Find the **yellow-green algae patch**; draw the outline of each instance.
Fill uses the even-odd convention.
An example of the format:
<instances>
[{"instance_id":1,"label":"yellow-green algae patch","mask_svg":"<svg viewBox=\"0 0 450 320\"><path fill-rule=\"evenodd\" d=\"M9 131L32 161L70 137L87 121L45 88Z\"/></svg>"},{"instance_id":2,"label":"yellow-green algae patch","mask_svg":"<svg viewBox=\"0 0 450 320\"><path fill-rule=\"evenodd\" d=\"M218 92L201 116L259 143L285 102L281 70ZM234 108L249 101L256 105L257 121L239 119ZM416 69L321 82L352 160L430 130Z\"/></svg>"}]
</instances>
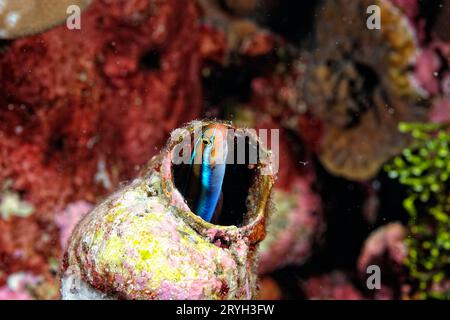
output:
<instances>
[{"instance_id":1,"label":"yellow-green algae patch","mask_svg":"<svg viewBox=\"0 0 450 320\"><path fill-rule=\"evenodd\" d=\"M145 272L151 275L146 282L146 287L155 290L159 287L162 281L178 282L184 279L199 280L213 278L216 270L214 261L218 263L222 260L226 260L214 244L206 241L183 224L179 224L176 217L169 211L167 215L162 215L158 209L164 208L165 204L161 203L156 197L148 198L141 187L135 190L126 192L121 199L126 200L122 202L118 201L116 207L111 208L110 213L105 216L105 220L110 222L114 221L115 227L108 236L94 239L104 241L97 253L96 264L98 269L108 269L123 275L127 274L127 269L131 268L137 274ZM199 272L197 266L206 263L212 263L212 268ZM190 247L195 243L195 251ZM127 207L128 203L134 204ZM173 263L168 264L167 260ZM122 262L126 260L126 265Z\"/></svg>"}]
</instances>

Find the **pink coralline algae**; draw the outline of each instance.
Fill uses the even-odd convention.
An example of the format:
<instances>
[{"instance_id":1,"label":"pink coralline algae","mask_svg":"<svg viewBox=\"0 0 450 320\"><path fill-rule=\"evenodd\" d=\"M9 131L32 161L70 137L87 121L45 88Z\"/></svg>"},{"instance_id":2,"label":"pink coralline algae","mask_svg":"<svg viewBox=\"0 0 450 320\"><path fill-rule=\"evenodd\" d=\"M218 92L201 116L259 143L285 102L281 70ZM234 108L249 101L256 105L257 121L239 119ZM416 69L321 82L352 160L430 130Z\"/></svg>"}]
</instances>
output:
<instances>
[{"instance_id":1,"label":"pink coralline algae","mask_svg":"<svg viewBox=\"0 0 450 320\"><path fill-rule=\"evenodd\" d=\"M421 20L419 16L420 11L419 4L419 0L387 0L393 4L403 12L408 19L411 24L414 28L416 32L418 39L422 41L425 36L424 26L424 22L422 18Z\"/></svg>"},{"instance_id":2,"label":"pink coralline algae","mask_svg":"<svg viewBox=\"0 0 450 320\"><path fill-rule=\"evenodd\" d=\"M266 238L261 244L260 248L261 256L257 271L261 274L269 273L288 265L300 265L306 262L321 238L325 229L320 196L314 191L315 175L311 154L299 154L298 150L292 150L293 139L288 137L286 128L293 128L303 140L304 145L312 146L317 138L307 127L311 128L310 120L302 108L302 96L297 90L301 77L302 62L298 62L286 75L275 75L265 78L260 77L253 80L252 85L253 92L251 100L252 112L257 115L258 110L263 110L268 114L264 117L255 115L251 127L280 130L279 153L279 167L277 183L274 188L274 202L276 207L268 221L268 233Z\"/></svg>"},{"instance_id":3,"label":"pink coralline algae","mask_svg":"<svg viewBox=\"0 0 450 320\"><path fill-rule=\"evenodd\" d=\"M348 277L344 273L337 271L328 274L308 279L302 286L303 289L308 299L315 300L361 300L363 296L350 281Z\"/></svg>"},{"instance_id":4,"label":"pink coralline algae","mask_svg":"<svg viewBox=\"0 0 450 320\"><path fill-rule=\"evenodd\" d=\"M31 300L32 298L29 294L22 292L17 292L13 291L7 287L2 287L4 288L0 288L0 300Z\"/></svg>"},{"instance_id":5,"label":"pink coralline algae","mask_svg":"<svg viewBox=\"0 0 450 320\"><path fill-rule=\"evenodd\" d=\"M408 253L408 249L405 240L409 231L401 223L393 222L378 228L373 232L369 236L362 247L360 255L357 262L357 269L360 275L362 281L366 280L368 276L368 267L374 265L379 267L382 271L382 275L380 284L381 288L370 293L374 299L384 300L397 298L402 294L400 290L406 290L407 285L405 277L406 273L405 264ZM393 289L397 287L397 292Z\"/></svg>"},{"instance_id":6,"label":"pink coralline algae","mask_svg":"<svg viewBox=\"0 0 450 320\"><path fill-rule=\"evenodd\" d=\"M430 94L435 94L439 93L440 89L440 84L437 75L442 66L441 61L435 50L432 48L427 48L422 51L417 60L416 67L416 76L418 80L421 84L424 89Z\"/></svg>"},{"instance_id":7,"label":"pink coralline algae","mask_svg":"<svg viewBox=\"0 0 450 320\"><path fill-rule=\"evenodd\" d=\"M48 259L60 255L58 230L53 220L54 212L62 210L70 203L82 200L93 203L115 188L119 182L135 177L139 169L163 144L168 133L179 124L199 116L201 105L201 86L199 72L200 56L197 45L198 29L196 4L189 0L152 1L148 0L95 0L83 13L81 30L70 30L62 26L36 36L14 40L0 50L0 189L6 181L11 181L11 188L35 208L34 216L8 222L0 221L0 240L1 269L8 273L22 269L40 272L48 269ZM4 276L0 274L0 284L4 283Z\"/></svg>"},{"instance_id":8,"label":"pink coralline algae","mask_svg":"<svg viewBox=\"0 0 450 320\"><path fill-rule=\"evenodd\" d=\"M390 2L391 2L403 10L408 17L413 18L417 17L419 12L418 4L418 0L390 0Z\"/></svg>"},{"instance_id":9,"label":"pink coralline algae","mask_svg":"<svg viewBox=\"0 0 450 320\"><path fill-rule=\"evenodd\" d=\"M79 201L74 203L69 204L65 209L61 211L56 213L55 218L55 223L59 229L60 235L60 244L61 248L65 248L71 234L76 225L93 207L93 205L84 201Z\"/></svg>"},{"instance_id":10,"label":"pink coralline algae","mask_svg":"<svg viewBox=\"0 0 450 320\"><path fill-rule=\"evenodd\" d=\"M442 98L440 99L436 99L434 103L433 108L430 113L430 120L435 123L450 123L450 98Z\"/></svg>"},{"instance_id":11,"label":"pink coralline algae","mask_svg":"<svg viewBox=\"0 0 450 320\"><path fill-rule=\"evenodd\" d=\"M313 246L320 236L322 226L320 200L318 196L311 190L312 182L311 176L300 176L291 180L291 184L287 191L279 188L274 188L274 202L278 205L268 222L267 238L262 242L260 249L261 254L258 269L258 273L263 274L270 272L287 265L303 264L313 251Z\"/></svg>"},{"instance_id":12,"label":"pink coralline algae","mask_svg":"<svg viewBox=\"0 0 450 320\"><path fill-rule=\"evenodd\" d=\"M17 272L19 273L12 274L8 277L6 286L0 287L0 300L29 300L34 299L30 293L30 288L34 286L39 282L39 278L30 273Z\"/></svg>"},{"instance_id":13,"label":"pink coralline algae","mask_svg":"<svg viewBox=\"0 0 450 320\"><path fill-rule=\"evenodd\" d=\"M361 273L365 273L367 267L371 264L383 259L387 256L391 262L401 266L404 264L407 254L407 249L404 240L407 234L406 228L399 223L391 223L378 229L369 236L364 245L360 256L358 260L358 269Z\"/></svg>"},{"instance_id":14,"label":"pink coralline algae","mask_svg":"<svg viewBox=\"0 0 450 320\"><path fill-rule=\"evenodd\" d=\"M258 273L263 275L274 271L288 265L300 265L306 262L323 233L325 226L322 211L320 197L314 190L315 176L312 160L307 154L301 155L291 148L292 142L284 128L273 119L277 118L275 114L281 109L280 100L274 99L278 90L275 89L263 96L255 94L255 101L265 102L258 107L272 109L273 116L267 114L262 115L256 111L256 107L243 107L237 108L233 111L235 124L240 127L249 127L257 130L264 129L269 131L276 130L280 133L277 152L279 159L277 178L273 193L274 208L268 220L266 239L261 244L259 249L260 255L258 266ZM275 142L268 138L270 143ZM264 81L260 79L261 86Z\"/></svg>"},{"instance_id":15,"label":"pink coralline algae","mask_svg":"<svg viewBox=\"0 0 450 320\"><path fill-rule=\"evenodd\" d=\"M390 0L394 3L406 14L412 23L418 38L421 51L417 58L415 66L415 77L420 85L432 99L431 100L432 109L430 113L430 121L435 122L449 122L449 106L450 102L449 85L450 73L449 68L450 46L448 34L450 6L450 1L446 0L442 0L438 5L436 12L436 18L432 20L419 11L420 4L418 0Z\"/></svg>"}]
</instances>

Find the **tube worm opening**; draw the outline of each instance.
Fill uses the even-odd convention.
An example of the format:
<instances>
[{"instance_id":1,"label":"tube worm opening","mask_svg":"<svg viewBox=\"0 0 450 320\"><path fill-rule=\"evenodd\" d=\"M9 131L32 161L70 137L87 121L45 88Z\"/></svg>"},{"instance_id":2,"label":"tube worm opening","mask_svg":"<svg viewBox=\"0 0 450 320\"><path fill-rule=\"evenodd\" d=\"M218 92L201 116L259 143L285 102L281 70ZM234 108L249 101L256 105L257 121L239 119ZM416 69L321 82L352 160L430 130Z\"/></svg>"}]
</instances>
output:
<instances>
[{"instance_id":1,"label":"tube worm opening","mask_svg":"<svg viewBox=\"0 0 450 320\"><path fill-rule=\"evenodd\" d=\"M155 50L150 50L146 52L142 56L139 62L140 68L146 71L151 71L160 70L161 66L161 54L159 51Z\"/></svg>"},{"instance_id":2,"label":"tube worm opening","mask_svg":"<svg viewBox=\"0 0 450 320\"><path fill-rule=\"evenodd\" d=\"M356 77L360 79L360 84L357 83L357 79L352 79L349 84L350 86L350 92L356 104L357 110L348 110L350 119L346 127L349 128L355 127L359 124L361 116L367 111L374 109L373 106L375 104L374 99L374 93L376 89L380 84L380 80L378 76L374 70L370 66L363 64L355 63L355 67Z\"/></svg>"},{"instance_id":3,"label":"tube worm opening","mask_svg":"<svg viewBox=\"0 0 450 320\"><path fill-rule=\"evenodd\" d=\"M250 216L253 211L248 206L248 198L250 194L259 180L258 177L261 174L259 169L260 157L260 151L259 144L253 137L246 135L244 131L236 131L232 136L228 136L226 140L228 148L226 157L225 170L216 207L210 223L222 226L234 226L241 227L249 222L252 217ZM181 164L172 164L172 174L174 185L184 198L187 204L193 213L199 215L197 211L202 197L202 167L205 164L195 164L183 163ZM191 135L191 144L195 146L194 134Z\"/></svg>"}]
</instances>

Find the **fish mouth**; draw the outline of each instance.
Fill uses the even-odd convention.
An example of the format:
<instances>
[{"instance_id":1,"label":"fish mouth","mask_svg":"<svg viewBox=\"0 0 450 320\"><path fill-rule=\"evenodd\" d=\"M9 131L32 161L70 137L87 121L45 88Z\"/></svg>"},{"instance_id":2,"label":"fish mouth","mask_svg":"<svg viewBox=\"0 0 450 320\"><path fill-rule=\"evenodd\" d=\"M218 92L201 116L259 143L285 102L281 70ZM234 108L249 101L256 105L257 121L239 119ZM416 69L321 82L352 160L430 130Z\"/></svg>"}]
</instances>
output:
<instances>
[{"instance_id":1,"label":"fish mouth","mask_svg":"<svg viewBox=\"0 0 450 320\"><path fill-rule=\"evenodd\" d=\"M191 143L195 140L195 128L204 128L210 125L220 124L228 129L226 141L228 149L225 164L225 173L223 177L220 197L212 220L208 222L199 217L196 213L196 203L198 202L199 192L195 190L196 186L192 184L192 171L199 170L202 164L178 163L171 162L167 174L166 183L162 186L169 194L175 192L181 195L189 212L185 213L188 219L195 222L193 226L201 230L215 228L226 230L233 230L237 228L252 233L256 230L261 230L256 226L264 224L265 216L267 212L271 189L274 182L274 175L270 173L270 152L267 151L254 131L250 129L239 129L234 127L229 123L213 121L196 121L187 125L187 130L173 137L173 143L169 145L168 157L173 157L175 152L179 152L179 147L180 140ZM261 239L260 235L254 239Z\"/></svg>"}]
</instances>

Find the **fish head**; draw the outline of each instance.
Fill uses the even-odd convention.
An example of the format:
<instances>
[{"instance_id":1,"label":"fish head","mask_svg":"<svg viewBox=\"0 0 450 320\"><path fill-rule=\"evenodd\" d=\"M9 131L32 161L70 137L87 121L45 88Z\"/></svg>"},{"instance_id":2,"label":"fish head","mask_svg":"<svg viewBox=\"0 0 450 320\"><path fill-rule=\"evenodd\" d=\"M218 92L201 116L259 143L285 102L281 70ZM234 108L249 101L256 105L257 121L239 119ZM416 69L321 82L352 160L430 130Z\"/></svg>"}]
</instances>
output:
<instances>
[{"instance_id":1,"label":"fish head","mask_svg":"<svg viewBox=\"0 0 450 320\"><path fill-rule=\"evenodd\" d=\"M213 168L217 165L221 165L226 163L227 156L228 152L227 135L227 127L222 124L212 124L203 128L200 136L196 139L193 147L192 158L194 164L201 164L205 162Z\"/></svg>"}]
</instances>

